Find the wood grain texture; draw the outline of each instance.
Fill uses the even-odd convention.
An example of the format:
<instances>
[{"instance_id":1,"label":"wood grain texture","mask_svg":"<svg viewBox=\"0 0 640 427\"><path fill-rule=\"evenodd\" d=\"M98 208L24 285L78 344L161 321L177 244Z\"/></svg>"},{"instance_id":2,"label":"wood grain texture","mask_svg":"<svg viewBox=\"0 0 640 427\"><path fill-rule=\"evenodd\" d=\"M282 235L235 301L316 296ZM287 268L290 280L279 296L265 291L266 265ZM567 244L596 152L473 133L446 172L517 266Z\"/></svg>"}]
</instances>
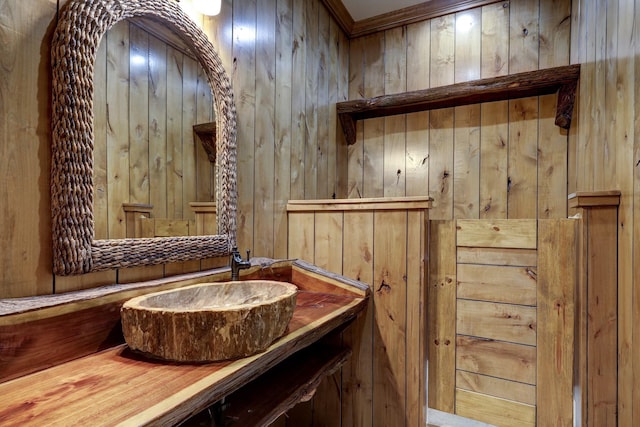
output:
<instances>
[{"instance_id":1,"label":"wood grain texture","mask_svg":"<svg viewBox=\"0 0 640 427\"><path fill-rule=\"evenodd\" d=\"M305 177L304 173L305 153L305 120L306 116L305 103L305 97L298 95L305 93L307 45L306 40L306 2L293 2L293 9L292 26L293 36L292 59L292 70L296 71L292 73L291 86L292 94L297 94L291 98L292 122L291 137L292 141L291 154L290 199L305 199ZM308 55L314 55L311 50Z\"/></svg>"},{"instance_id":2,"label":"wood grain texture","mask_svg":"<svg viewBox=\"0 0 640 427\"><path fill-rule=\"evenodd\" d=\"M429 362L428 387L428 407L443 411L453 413L455 402L455 338L456 332L455 315L451 313L456 304L456 275L455 252L456 248L455 235L455 221L430 221L429 276L427 297L428 327L429 334L428 351Z\"/></svg>"},{"instance_id":3,"label":"wood grain texture","mask_svg":"<svg viewBox=\"0 0 640 427\"><path fill-rule=\"evenodd\" d=\"M237 221L238 227L237 242L239 247L253 250L254 242L254 212L253 207L254 201L253 194L255 190L255 135L256 121L255 117L256 109L256 41L254 37L246 37L247 32L255 34L256 28L256 14L257 8L255 0L250 0L233 7L233 45L232 49L235 69L232 78L238 118L237 123L237 153L238 157L237 168L239 172L237 185L238 197L238 204Z\"/></svg>"},{"instance_id":4,"label":"wood grain texture","mask_svg":"<svg viewBox=\"0 0 640 427\"><path fill-rule=\"evenodd\" d=\"M107 113L107 123L109 124L107 134L107 199L108 209L111 214L108 220L108 232L109 238L122 238L126 236L124 213L121 209L123 201L128 201L129 197L129 120L128 111L123 108L111 108ZM129 55L129 23L121 22L113 27L107 39L107 104L114 106L125 106L129 104L129 63L127 59Z\"/></svg>"},{"instance_id":5,"label":"wood grain texture","mask_svg":"<svg viewBox=\"0 0 640 427\"><path fill-rule=\"evenodd\" d=\"M528 384L505 380L500 378L472 373L458 370L456 373L456 388L501 398L532 405L536 405L536 387Z\"/></svg>"},{"instance_id":6,"label":"wood grain texture","mask_svg":"<svg viewBox=\"0 0 640 427\"><path fill-rule=\"evenodd\" d=\"M535 418L536 412L535 406L525 404L472 392L460 389L456 389L456 402L457 400L456 414L462 416L489 423L496 426L505 427L535 426L536 422Z\"/></svg>"},{"instance_id":7,"label":"wood grain texture","mask_svg":"<svg viewBox=\"0 0 640 427\"><path fill-rule=\"evenodd\" d=\"M537 335L537 326L536 309L532 307L527 307L509 304L499 304L487 302L458 299L456 312L457 322L457 334L466 335L530 345L536 345Z\"/></svg>"},{"instance_id":8,"label":"wood grain texture","mask_svg":"<svg viewBox=\"0 0 640 427\"><path fill-rule=\"evenodd\" d=\"M537 350L537 403L542 410L537 411L537 425L546 425L569 426L573 425L573 408L572 403L573 387L574 357L575 299L574 295L578 272L577 265L578 256L577 243L579 223L574 220L539 221L540 244L538 254L538 298L537 315L538 321Z\"/></svg>"},{"instance_id":9,"label":"wood grain texture","mask_svg":"<svg viewBox=\"0 0 640 427\"><path fill-rule=\"evenodd\" d=\"M537 251L530 249L515 249L489 248L483 247L479 248L469 247L458 247L457 252L457 262L460 264L484 264L510 266L537 266Z\"/></svg>"},{"instance_id":10,"label":"wood grain texture","mask_svg":"<svg viewBox=\"0 0 640 427\"><path fill-rule=\"evenodd\" d=\"M536 348L531 346L458 335L456 339L456 368L462 370L506 379L534 385L536 384Z\"/></svg>"},{"instance_id":11,"label":"wood grain texture","mask_svg":"<svg viewBox=\"0 0 640 427\"><path fill-rule=\"evenodd\" d=\"M460 220L456 222L457 234L457 245L461 246L501 248L511 248L532 249L536 249L536 235L535 220L500 220L472 221Z\"/></svg>"},{"instance_id":12,"label":"wood grain texture","mask_svg":"<svg viewBox=\"0 0 640 427\"><path fill-rule=\"evenodd\" d=\"M406 347L407 361L407 399L406 408L407 426L422 426L426 425L427 386L427 347L428 343L427 326L427 291L428 283L427 279L428 241L428 211L408 212L407 221L407 339Z\"/></svg>"},{"instance_id":13,"label":"wood grain texture","mask_svg":"<svg viewBox=\"0 0 640 427\"><path fill-rule=\"evenodd\" d=\"M256 110L255 114L254 161L254 183L252 207L256 213L254 217L253 244L253 252L266 257L273 257L274 247L274 202L275 180L276 171L274 166L275 158L275 138L274 129L275 123L276 59L275 54L276 4L275 0L256 2L256 47L255 94Z\"/></svg>"},{"instance_id":14,"label":"wood grain texture","mask_svg":"<svg viewBox=\"0 0 640 427\"><path fill-rule=\"evenodd\" d=\"M387 426L406 416L406 335L407 285L406 281L407 255L406 251L407 227L407 213L402 211L392 212L374 212L374 266L373 297L374 302L373 367L374 402L373 413L374 426Z\"/></svg>"},{"instance_id":15,"label":"wood grain texture","mask_svg":"<svg viewBox=\"0 0 640 427\"><path fill-rule=\"evenodd\" d=\"M362 159L363 177L363 187L361 197L384 197L384 179L380 171L384 171L384 118L379 118L363 121L363 155ZM384 33L379 33L366 36L364 46L364 67L365 71L364 82L364 97L380 96L384 94L384 59L385 55L384 46Z\"/></svg>"},{"instance_id":16,"label":"wood grain texture","mask_svg":"<svg viewBox=\"0 0 640 427\"><path fill-rule=\"evenodd\" d=\"M318 91L320 67L320 60L319 55L313 54L306 55L305 92L304 149L304 161L303 168L305 198L317 198L318 176L317 177L318 167ZM305 41L307 45L307 53L319 53L319 1L306 2L306 16Z\"/></svg>"},{"instance_id":17,"label":"wood grain texture","mask_svg":"<svg viewBox=\"0 0 640 427\"><path fill-rule=\"evenodd\" d=\"M365 426L373 425L373 337L374 325L373 321L374 309L371 297L364 312L344 333L343 342L352 349L352 357L345 365L343 369L342 425L346 427ZM343 241L343 274L347 277L359 280L372 286L374 274L373 266L374 236L374 216L373 211L367 212L344 212Z\"/></svg>"},{"instance_id":18,"label":"wood grain texture","mask_svg":"<svg viewBox=\"0 0 640 427\"><path fill-rule=\"evenodd\" d=\"M292 64L293 53L290 47L293 42L293 0L277 2L275 34L275 53L277 60L275 64L275 93L274 130L275 134L274 161L274 182L274 210L273 257L278 258L285 258L287 251L287 237L288 227L285 201L289 198L291 191L292 118L292 88L291 83L293 71Z\"/></svg>"},{"instance_id":19,"label":"wood grain texture","mask_svg":"<svg viewBox=\"0 0 640 427\"><path fill-rule=\"evenodd\" d=\"M108 211L107 198L108 194L107 171L107 114L108 110L106 102L96 102L94 106L94 163L93 167L94 191L93 197L94 223L94 231L96 239L104 239L108 238ZM107 100L107 35L102 40L96 53L94 77L94 95L96 99Z\"/></svg>"},{"instance_id":20,"label":"wood grain texture","mask_svg":"<svg viewBox=\"0 0 640 427\"><path fill-rule=\"evenodd\" d=\"M34 414L39 414L39 419L49 425L90 422L97 425L118 422L145 424L151 422L161 425L171 425L207 406L240 385L256 377L263 370L273 366L293 352L311 343L327 332L351 318L363 307L363 300L320 294L319 301L310 293L300 293L295 316L289 324L289 334L272 345L266 353L235 361L201 365L174 365L153 363L132 353L123 346L116 347L21 379L0 385L5 396L13 396L4 403L3 418L10 420L9 425L21 425ZM40 402L25 412L23 404L24 400ZM95 373L95 365L101 365L100 373ZM130 399L131 394L139 395L141 399ZM69 393L69 385L73 385L75 392ZM174 387L163 387L170 381ZM39 388L33 388L34 382L39 384ZM90 402L100 402L92 406Z\"/></svg>"},{"instance_id":21,"label":"wood grain texture","mask_svg":"<svg viewBox=\"0 0 640 427\"><path fill-rule=\"evenodd\" d=\"M419 112L406 115L406 124L407 134L406 138L405 183L407 196L428 195L429 139L429 112ZM410 91L423 89L429 86L430 74L429 76L430 66L428 59L430 57L431 27L429 20L407 26L406 34L407 40L407 90Z\"/></svg>"},{"instance_id":22,"label":"wood grain texture","mask_svg":"<svg viewBox=\"0 0 640 427\"><path fill-rule=\"evenodd\" d=\"M406 119L405 115L384 117L383 168L383 195L389 197L406 195ZM385 31L384 52L384 93L389 94L405 92L407 87L407 41L405 28L397 28Z\"/></svg>"},{"instance_id":23,"label":"wood grain texture","mask_svg":"<svg viewBox=\"0 0 640 427\"><path fill-rule=\"evenodd\" d=\"M536 281L537 273L535 267L510 267L487 265L459 264L457 271L458 298L487 301L499 302L532 306L536 304Z\"/></svg>"}]
</instances>

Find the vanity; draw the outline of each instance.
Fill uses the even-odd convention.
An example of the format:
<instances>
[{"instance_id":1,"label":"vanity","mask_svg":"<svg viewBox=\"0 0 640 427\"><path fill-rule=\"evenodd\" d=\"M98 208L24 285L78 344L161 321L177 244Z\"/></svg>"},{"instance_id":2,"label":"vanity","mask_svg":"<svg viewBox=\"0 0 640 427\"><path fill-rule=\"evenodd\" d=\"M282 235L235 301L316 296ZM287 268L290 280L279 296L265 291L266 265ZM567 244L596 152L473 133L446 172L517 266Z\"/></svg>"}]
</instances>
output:
<instances>
[{"instance_id":1,"label":"vanity","mask_svg":"<svg viewBox=\"0 0 640 427\"><path fill-rule=\"evenodd\" d=\"M112 286L52 296L9 300L0 303L0 393L2 404L0 415L4 425L23 426L35 421L41 425L176 425L224 398L219 405L221 419L226 426L266 425L302 400L310 398L322 379L340 367L350 355L350 349L326 344L363 311L367 304L369 289L365 284L338 276L302 261L280 261L264 259L252 259L252 267L242 272L240 280L271 280L292 283L298 287L297 303L285 334L270 345L265 351L248 357L211 363L175 363L156 360L131 351L123 340L119 310L124 302L136 296L206 282L230 281L229 267L194 273L179 278Z\"/></svg>"}]
</instances>

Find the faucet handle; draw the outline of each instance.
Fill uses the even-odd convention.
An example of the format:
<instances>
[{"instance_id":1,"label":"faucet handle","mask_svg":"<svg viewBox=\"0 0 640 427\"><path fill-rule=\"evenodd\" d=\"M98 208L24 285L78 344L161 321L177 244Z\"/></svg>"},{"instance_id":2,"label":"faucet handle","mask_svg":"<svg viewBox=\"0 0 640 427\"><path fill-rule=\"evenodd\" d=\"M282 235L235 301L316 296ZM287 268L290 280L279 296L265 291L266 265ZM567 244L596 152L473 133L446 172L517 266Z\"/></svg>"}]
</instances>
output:
<instances>
[{"instance_id":1,"label":"faucet handle","mask_svg":"<svg viewBox=\"0 0 640 427\"><path fill-rule=\"evenodd\" d=\"M247 255L247 256L246 260L249 261L250 259L250 253L251 251L247 249L246 251Z\"/></svg>"}]
</instances>

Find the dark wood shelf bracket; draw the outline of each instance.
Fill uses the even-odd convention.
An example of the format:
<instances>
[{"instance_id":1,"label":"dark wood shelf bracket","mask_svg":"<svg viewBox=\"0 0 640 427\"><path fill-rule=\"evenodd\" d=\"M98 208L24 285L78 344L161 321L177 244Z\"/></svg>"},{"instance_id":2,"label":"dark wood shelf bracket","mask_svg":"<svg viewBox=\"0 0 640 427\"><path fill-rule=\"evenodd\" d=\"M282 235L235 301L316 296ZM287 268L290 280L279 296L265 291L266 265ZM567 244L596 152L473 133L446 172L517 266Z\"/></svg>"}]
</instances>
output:
<instances>
[{"instance_id":1,"label":"dark wood shelf bracket","mask_svg":"<svg viewBox=\"0 0 640 427\"><path fill-rule=\"evenodd\" d=\"M471 81L444 86L377 97L340 102L336 104L337 112L348 146L356 142L356 124L358 120L473 104L557 93L558 97L555 124L564 129L570 128L577 85L580 73L580 64L545 69Z\"/></svg>"},{"instance_id":2,"label":"dark wood shelf bracket","mask_svg":"<svg viewBox=\"0 0 640 427\"><path fill-rule=\"evenodd\" d=\"M208 158L211 163L215 163L216 159L216 122L209 122L207 123L197 124L193 126L193 132L197 135L203 146L207 154Z\"/></svg>"}]
</instances>

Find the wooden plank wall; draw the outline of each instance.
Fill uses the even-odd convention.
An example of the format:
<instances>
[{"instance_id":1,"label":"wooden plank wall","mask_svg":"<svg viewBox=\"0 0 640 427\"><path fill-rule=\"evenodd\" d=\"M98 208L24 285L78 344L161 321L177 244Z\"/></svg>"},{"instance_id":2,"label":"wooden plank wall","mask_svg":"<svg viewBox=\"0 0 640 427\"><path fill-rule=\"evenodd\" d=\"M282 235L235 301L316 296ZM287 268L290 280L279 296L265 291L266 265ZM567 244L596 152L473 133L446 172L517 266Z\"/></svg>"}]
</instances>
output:
<instances>
[{"instance_id":1,"label":"wooden plank wall","mask_svg":"<svg viewBox=\"0 0 640 427\"><path fill-rule=\"evenodd\" d=\"M577 120L579 124L571 144L570 181L571 191L621 190L621 195L618 216L618 236L617 289L610 290L617 293L617 368L617 426L633 426L640 422L640 284L640 169L640 132L637 125L640 112L638 107L640 74L640 33L638 25L640 21L640 2L636 0L573 0L572 8L571 63L582 63ZM607 425L616 425L612 414L607 421Z\"/></svg>"},{"instance_id":2,"label":"wooden plank wall","mask_svg":"<svg viewBox=\"0 0 640 427\"><path fill-rule=\"evenodd\" d=\"M429 332L429 407L500 426L573 425L574 290L578 279L578 220L481 220L431 221L432 250L438 251L431 260L428 300Z\"/></svg>"},{"instance_id":3,"label":"wooden plank wall","mask_svg":"<svg viewBox=\"0 0 640 427\"><path fill-rule=\"evenodd\" d=\"M426 225L427 213L425 209L406 208L390 209L370 203L357 207L333 209L330 203L317 211L289 211L289 257L299 257L327 269L370 284L372 291L370 304L366 313L343 333L343 342L353 350L352 356L340 372L322 383L312 401L294 408L285 419L288 426L424 426L426 421L426 330L425 295Z\"/></svg>"},{"instance_id":4,"label":"wooden plank wall","mask_svg":"<svg viewBox=\"0 0 640 427\"><path fill-rule=\"evenodd\" d=\"M348 99L349 41L319 1L276 0L266 3L253 0L224 0L221 14L215 17L193 16L215 46L233 83L238 112L239 246L258 256L286 257L287 249L287 200L345 195L338 182L346 182L345 155L338 159L336 141L341 139L335 116L335 101ZM66 1L35 0L26 2L6 2L0 7L3 65L0 69L0 125L2 176L6 184L0 191L0 239L4 248L0 254L0 297L17 297L68 291L125 281L149 279L200 268L198 263L104 272L72 277L53 277L51 271L51 243L49 189L50 159L50 40L58 10ZM113 198L109 198L109 186L124 194L132 184L136 201L150 201L162 216L170 218L185 210L185 202L212 195L212 187L181 191L181 178L189 174L208 182L214 172L202 169L200 146L191 146L191 129L184 124L210 116L198 106L208 103L195 63L174 48L121 23L112 31L118 35L111 52L107 52L108 42L101 43L96 62L96 98L111 99L124 107L106 110L106 104L95 103L96 116L110 116L110 125L96 122L96 214L104 213ZM136 159L130 160L123 141L149 139L149 152L131 150ZM149 52L148 74L129 62L131 52ZM110 225L100 220L96 224L97 235L106 236ZM124 221L112 222L114 237ZM108 170L106 157L119 159ZM120 154L106 149L122 143ZM177 195L165 200L167 192ZM148 184L152 181L162 182L157 186ZM108 176L120 176L118 182Z\"/></svg>"},{"instance_id":5,"label":"wooden plank wall","mask_svg":"<svg viewBox=\"0 0 640 427\"><path fill-rule=\"evenodd\" d=\"M348 198L408 195L428 195L434 198L434 206L430 213L431 219L476 218L566 218L567 176L567 134L554 125L555 95L551 95L391 117L365 120L358 128L357 140L348 153ZM421 89L476 79L569 64L571 0L511 0L440 17L351 40L351 53L349 99Z\"/></svg>"}]
</instances>

